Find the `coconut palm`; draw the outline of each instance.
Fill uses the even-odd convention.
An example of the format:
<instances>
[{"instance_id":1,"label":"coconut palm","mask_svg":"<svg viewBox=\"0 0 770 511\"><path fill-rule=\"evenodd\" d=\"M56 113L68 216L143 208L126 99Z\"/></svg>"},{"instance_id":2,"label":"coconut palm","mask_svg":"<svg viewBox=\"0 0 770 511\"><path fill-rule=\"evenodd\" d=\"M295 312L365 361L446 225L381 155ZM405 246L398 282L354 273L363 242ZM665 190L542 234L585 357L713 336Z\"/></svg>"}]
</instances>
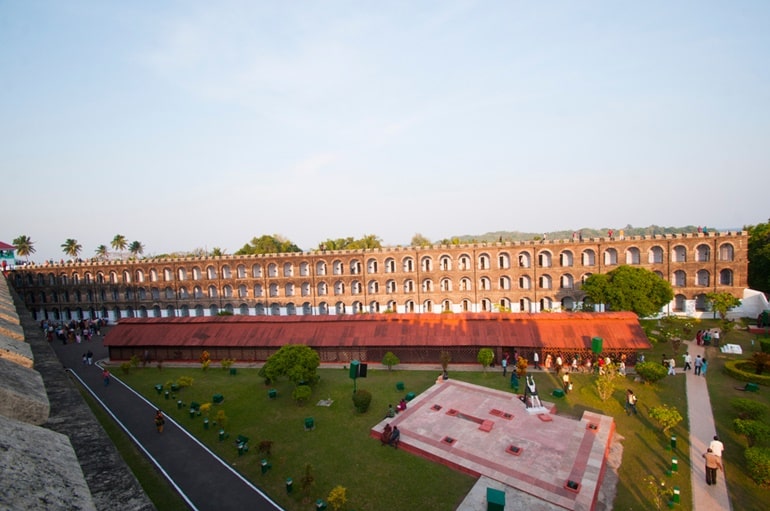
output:
<instances>
[{"instance_id":1,"label":"coconut palm","mask_svg":"<svg viewBox=\"0 0 770 511\"><path fill-rule=\"evenodd\" d=\"M67 239L64 244L60 245L64 253L74 259L76 259L82 250L82 245L78 243L76 239Z\"/></svg>"},{"instance_id":2,"label":"coconut palm","mask_svg":"<svg viewBox=\"0 0 770 511\"><path fill-rule=\"evenodd\" d=\"M138 255L143 254L144 251L144 247L142 243L138 241L133 241L128 248L129 252L136 258Z\"/></svg>"},{"instance_id":3,"label":"coconut palm","mask_svg":"<svg viewBox=\"0 0 770 511\"><path fill-rule=\"evenodd\" d=\"M29 236L25 235L21 235L12 241L16 251L19 256L26 257L29 261L29 255L35 253L34 243Z\"/></svg>"},{"instance_id":4,"label":"coconut palm","mask_svg":"<svg viewBox=\"0 0 770 511\"><path fill-rule=\"evenodd\" d=\"M102 244L97 247L95 251L97 258L103 260L108 259L109 255L108 249L106 245Z\"/></svg>"},{"instance_id":5,"label":"coconut palm","mask_svg":"<svg viewBox=\"0 0 770 511\"><path fill-rule=\"evenodd\" d=\"M226 255L226 251L222 249L219 247L213 247L210 254L213 257L223 256Z\"/></svg>"},{"instance_id":6,"label":"coconut palm","mask_svg":"<svg viewBox=\"0 0 770 511\"><path fill-rule=\"evenodd\" d=\"M128 247L128 243L125 236L118 234L112 239L111 245L115 250L120 252L122 259L123 251Z\"/></svg>"}]
</instances>

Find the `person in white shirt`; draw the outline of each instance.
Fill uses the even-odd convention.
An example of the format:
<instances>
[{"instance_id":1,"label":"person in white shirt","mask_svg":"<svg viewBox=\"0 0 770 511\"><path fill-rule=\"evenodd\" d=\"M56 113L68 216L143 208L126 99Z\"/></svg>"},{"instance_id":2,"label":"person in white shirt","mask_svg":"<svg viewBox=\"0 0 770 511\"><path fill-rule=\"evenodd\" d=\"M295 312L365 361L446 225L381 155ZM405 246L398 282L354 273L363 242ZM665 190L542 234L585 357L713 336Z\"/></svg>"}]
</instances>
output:
<instances>
[{"instance_id":1,"label":"person in white shirt","mask_svg":"<svg viewBox=\"0 0 770 511\"><path fill-rule=\"evenodd\" d=\"M709 447L715 455L721 458L724 450L724 444L719 440L717 435L715 435L710 443Z\"/></svg>"},{"instance_id":2,"label":"person in white shirt","mask_svg":"<svg viewBox=\"0 0 770 511\"><path fill-rule=\"evenodd\" d=\"M675 359L673 356L668 362L668 371L667 375L675 375Z\"/></svg>"}]
</instances>

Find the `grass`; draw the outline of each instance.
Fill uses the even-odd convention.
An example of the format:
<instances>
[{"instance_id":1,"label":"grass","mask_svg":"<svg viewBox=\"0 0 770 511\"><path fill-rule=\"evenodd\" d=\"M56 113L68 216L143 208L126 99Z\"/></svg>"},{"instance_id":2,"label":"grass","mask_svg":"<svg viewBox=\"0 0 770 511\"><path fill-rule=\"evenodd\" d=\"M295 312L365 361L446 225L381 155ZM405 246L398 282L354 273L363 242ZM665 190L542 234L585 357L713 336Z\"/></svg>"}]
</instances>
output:
<instances>
[{"instance_id":1,"label":"grass","mask_svg":"<svg viewBox=\"0 0 770 511\"><path fill-rule=\"evenodd\" d=\"M743 387L745 382L737 381L723 372L724 362L730 359L750 358L754 351L759 351L759 345L756 341L752 347L751 341L761 336L744 331L732 331L723 342L742 345L743 355L725 355L715 348L709 348L706 358L710 361L707 373L708 387L718 435L725 445L723 460L730 498L735 509L758 510L767 508L767 489L759 487L750 478L746 469L743 453L747 445L745 438L734 432L732 422L736 415L730 403L733 398L750 398L770 406L770 389L761 385L756 393L737 390L736 387Z\"/></svg>"},{"instance_id":2,"label":"grass","mask_svg":"<svg viewBox=\"0 0 770 511\"><path fill-rule=\"evenodd\" d=\"M396 449L384 448L368 434L372 426L380 421L388 405L404 394L396 389L396 382L404 382L407 391L421 392L433 384L438 371L387 370L371 363L368 377L357 381L357 388L369 390L374 397L368 413L358 414L352 404L353 383L343 369L321 369L321 378L308 405L298 406L291 398L292 385L286 380L267 387L254 369L239 368L236 377L213 365L206 373L199 368L134 369L129 375L117 374L207 444L288 511L305 510L318 498L326 498L335 485L347 487L347 510L411 509L414 502L421 502L421 510L455 510L475 482L473 478ZM615 393L606 402L599 399L591 375L572 375L574 391L562 399L551 398L560 414L579 418L586 409L615 417L617 434L622 438L623 453L613 510L643 510L655 508L645 479L651 475L680 490L681 502L677 509L692 510L687 407L684 376L668 377L653 385L638 383L631 376L618 380ZM747 510L766 509L766 490L757 486L748 476L742 456L747 442L732 431L733 412L729 401L735 397L749 397L770 405L770 392L763 386L758 393L745 393L734 388L744 385L723 373L724 360L738 355L724 355L715 348L706 348L709 367L707 378L717 430L726 447L724 457L728 486L733 507ZM215 393L224 394L224 404L211 406L210 421L219 409L225 410L230 438L222 443L218 439L219 426L203 428L203 417L190 418L188 408L177 409L175 400L166 400L154 391L154 385L176 380L180 376L193 376L195 384L182 390L177 397L185 402L209 403ZM509 379L501 377L499 370L479 371L453 371L450 364L450 377L509 392ZM666 436L649 417L649 408L663 404L676 407L684 419ZM755 336L743 331L733 331L722 341L742 345L746 359L759 347L750 345ZM257 447L261 440L273 440L270 472L262 475ZM626 388L632 388L639 398L639 416L627 416L623 409ZM542 396L561 385L554 374L535 373ZM661 342L645 353L647 360L656 361L673 351L670 344ZM239 458L233 439L240 434L250 437L250 452ZM313 485L304 492L300 481L308 463L312 466ZM304 418L314 417L317 429L304 432ZM289 496L285 491L285 478L293 477L295 491ZM334 399L332 407L314 406L319 399ZM717 326L716 321L696 323L695 329ZM678 472L670 474L673 456L678 459ZM271 400L267 395L270 388L278 390L278 399ZM670 435L677 436L676 450L670 449ZM182 509L156 502L158 509ZM136 470L157 473L152 466ZM688 348L686 344L681 347L676 359Z\"/></svg>"}]
</instances>

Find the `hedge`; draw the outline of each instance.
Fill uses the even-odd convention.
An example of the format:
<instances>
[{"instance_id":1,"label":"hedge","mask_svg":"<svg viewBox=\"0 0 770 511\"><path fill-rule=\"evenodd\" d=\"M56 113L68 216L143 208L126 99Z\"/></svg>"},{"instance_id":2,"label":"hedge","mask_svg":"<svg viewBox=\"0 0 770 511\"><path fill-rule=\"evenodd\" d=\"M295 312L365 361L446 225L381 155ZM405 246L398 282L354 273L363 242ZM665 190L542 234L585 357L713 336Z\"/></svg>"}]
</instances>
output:
<instances>
[{"instance_id":1,"label":"hedge","mask_svg":"<svg viewBox=\"0 0 770 511\"><path fill-rule=\"evenodd\" d=\"M762 447L752 447L745 450L744 455L746 460L747 468L751 478L760 486L770 486L770 449Z\"/></svg>"},{"instance_id":2,"label":"hedge","mask_svg":"<svg viewBox=\"0 0 770 511\"><path fill-rule=\"evenodd\" d=\"M739 380L758 384L766 386L770 386L770 374L765 374L759 375L755 374L753 362L744 359L742 360L729 360L725 362L724 369L726 373L734 378Z\"/></svg>"}]
</instances>

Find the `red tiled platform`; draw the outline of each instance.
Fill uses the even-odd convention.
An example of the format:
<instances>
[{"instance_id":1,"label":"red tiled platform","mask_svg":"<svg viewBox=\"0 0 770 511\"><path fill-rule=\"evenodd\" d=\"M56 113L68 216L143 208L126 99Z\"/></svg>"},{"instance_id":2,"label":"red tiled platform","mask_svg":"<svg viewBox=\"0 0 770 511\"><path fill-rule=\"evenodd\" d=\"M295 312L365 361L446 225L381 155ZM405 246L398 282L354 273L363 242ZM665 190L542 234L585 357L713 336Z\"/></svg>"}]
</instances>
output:
<instances>
[{"instance_id":1,"label":"red tiled platform","mask_svg":"<svg viewBox=\"0 0 770 511\"><path fill-rule=\"evenodd\" d=\"M587 511L594 508L615 424L611 417L585 412L581 421L549 414L552 420L545 422L535 414L528 413L525 405L516 395L449 379L436 384L410 402L408 409L392 419L385 420L372 429L371 436L378 438L385 424L397 425L401 431L400 448L478 477L484 476L550 503L560 508L577 511ZM568 480L579 484L579 491L566 488ZM522 450L515 457L510 451L512 445ZM554 412L554 405L543 402L544 407ZM445 442L445 438L453 438L453 443ZM480 423L488 425L480 429Z\"/></svg>"}]
</instances>

